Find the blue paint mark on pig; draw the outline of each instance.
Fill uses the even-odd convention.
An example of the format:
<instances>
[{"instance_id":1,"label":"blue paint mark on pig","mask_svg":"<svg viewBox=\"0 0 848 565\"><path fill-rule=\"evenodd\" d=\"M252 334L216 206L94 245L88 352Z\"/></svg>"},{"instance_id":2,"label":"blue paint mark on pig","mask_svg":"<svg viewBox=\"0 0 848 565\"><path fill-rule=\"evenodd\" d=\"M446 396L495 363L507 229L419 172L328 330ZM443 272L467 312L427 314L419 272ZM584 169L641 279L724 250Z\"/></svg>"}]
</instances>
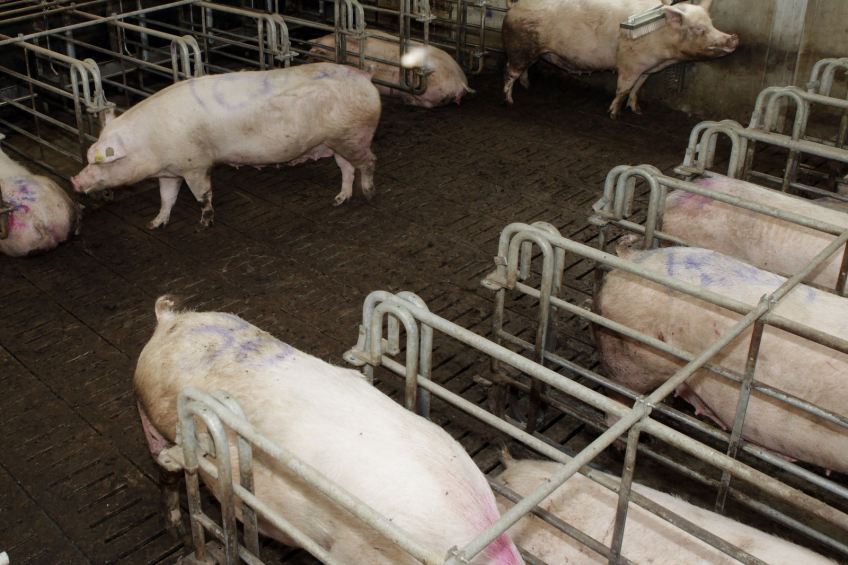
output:
<instances>
[{"instance_id":1,"label":"blue paint mark on pig","mask_svg":"<svg viewBox=\"0 0 848 565\"><path fill-rule=\"evenodd\" d=\"M269 77L269 74L265 73L260 81L255 75L240 75L240 73L232 73L216 78L212 83L212 94L213 98L218 105L228 110L233 111L240 110L252 105L260 98L269 93L271 89ZM257 87L248 93L245 98L241 100L232 100L227 96L232 94L231 87L234 86L230 83L241 83L241 88Z\"/></svg>"}]
</instances>

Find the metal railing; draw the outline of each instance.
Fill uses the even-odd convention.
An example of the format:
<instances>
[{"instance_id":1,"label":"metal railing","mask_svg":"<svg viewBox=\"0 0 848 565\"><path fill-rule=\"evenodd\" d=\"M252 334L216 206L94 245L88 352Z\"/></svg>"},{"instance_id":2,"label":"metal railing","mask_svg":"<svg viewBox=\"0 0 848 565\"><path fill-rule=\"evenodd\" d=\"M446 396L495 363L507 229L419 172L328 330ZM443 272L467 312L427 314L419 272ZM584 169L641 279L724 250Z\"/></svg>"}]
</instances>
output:
<instances>
[{"instance_id":1,"label":"metal railing","mask_svg":"<svg viewBox=\"0 0 848 565\"><path fill-rule=\"evenodd\" d=\"M731 120L702 122L693 129L683 163L675 171L688 178L703 173L713 167L718 137L726 136L732 145L726 175L745 180L755 178L780 187L783 192L794 190L819 196L829 196L843 201L848 198L834 193L840 166L848 162L848 150L845 145L848 128L848 100L831 97L836 70L848 70L848 58L842 59L826 59L816 63L806 90L795 86L765 88L757 98L750 122L747 127ZM832 141L808 135L807 130L814 107L837 110L841 115L839 128ZM758 143L788 150L782 177L753 169L754 162ZM798 177L802 154L831 161L830 171L826 173L808 168L804 170L805 175L827 180L827 190L799 182ZM790 134L779 133L786 127L783 122L787 106L794 106L794 120L789 124Z\"/></svg>"},{"instance_id":2,"label":"metal railing","mask_svg":"<svg viewBox=\"0 0 848 565\"><path fill-rule=\"evenodd\" d=\"M589 222L601 228L601 247L606 240L605 225L612 224L644 236L643 249L656 248L661 241L686 246L699 246L681 237L662 232L668 190L678 190L712 199L736 207L835 237L844 232L845 226L837 225L765 204L744 199L686 181L664 175L657 169L649 165L635 166L619 166L612 169L606 178L603 197L593 205L595 213ZM633 213L636 185L638 180L645 182L649 188L649 198L644 225L627 220ZM846 249L835 286L832 290L844 297L848 276L848 249ZM753 265L764 270L774 270L760 265ZM707 177L715 176L710 173L704 172ZM730 168L734 168L735 162L730 162ZM789 275L779 271L777 275ZM699 167L706 164L701 160Z\"/></svg>"},{"instance_id":3,"label":"metal railing","mask_svg":"<svg viewBox=\"0 0 848 565\"><path fill-rule=\"evenodd\" d=\"M800 483L848 502L847 488L741 439L741 432L746 413L747 402L752 390L827 422L848 429L848 415L834 413L753 379L759 343L765 326L772 326L848 354L848 341L808 327L775 314L772 309L814 269L848 242L848 231L843 231L804 268L754 306L748 305L559 236L551 226L512 224L503 231L496 260L497 270L484 280L484 286L496 291L492 339L532 353L537 370L528 372L526 368L507 363L532 378L529 387L504 373L499 356L492 356L490 379L496 383L493 401L495 414L504 417L511 388L529 395L529 408L523 422L524 430L533 430L544 407L557 409L604 433L593 445L611 432L622 433L621 421L640 424L629 429L623 483L629 484L637 451L717 490L716 510L722 513L727 496L848 556L844 536L835 538L803 522L808 514L815 515L848 533L848 516L797 490L773 479L766 492L782 503L794 504L800 515L789 515L767 504L763 499L730 486L732 476L739 477L753 469L735 459L741 451L787 473ZM623 271L744 316L701 353L694 354L574 305L558 297L565 252L595 262L597 274L602 266ZM654 392L645 396L556 354L550 342L551 316L558 311L576 316L688 363ZM729 434L660 403L666 396L702 368L740 385L739 410ZM608 388L635 401L633 411L608 430L599 418L587 417L587 412L545 393L542 384L549 385L593 407L621 418L623 413L612 409L584 389L579 395L551 379L539 376L545 363ZM539 300L535 343L528 342L504 330L504 303L507 289ZM723 470L720 482L684 465L637 441L642 431ZM710 359L751 326L755 326L749 352L752 358L744 374L728 369ZM674 435L646 416L654 411L729 447L721 459L712 449L676 431ZM520 282L528 276L532 244L542 251L543 262L538 289ZM627 499L622 494L613 545L619 545ZM750 483L758 488L765 485L757 480ZM584 386L570 380L571 388Z\"/></svg>"}]
</instances>

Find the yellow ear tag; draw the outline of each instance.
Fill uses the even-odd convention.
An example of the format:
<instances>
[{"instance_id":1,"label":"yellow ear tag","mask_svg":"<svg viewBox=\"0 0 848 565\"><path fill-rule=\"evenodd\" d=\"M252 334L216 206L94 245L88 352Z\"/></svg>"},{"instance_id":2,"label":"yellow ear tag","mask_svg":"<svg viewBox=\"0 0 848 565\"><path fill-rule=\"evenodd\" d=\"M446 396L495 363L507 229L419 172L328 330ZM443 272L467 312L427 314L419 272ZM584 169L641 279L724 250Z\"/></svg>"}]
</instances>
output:
<instances>
[{"instance_id":1,"label":"yellow ear tag","mask_svg":"<svg viewBox=\"0 0 848 565\"><path fill-rule=\"evenodd\" d=\"M105 161L104 157L101 155L100 151L96 151L96 155L94 161L97 162L101 162Z\"/></svg>"}]
</instances>

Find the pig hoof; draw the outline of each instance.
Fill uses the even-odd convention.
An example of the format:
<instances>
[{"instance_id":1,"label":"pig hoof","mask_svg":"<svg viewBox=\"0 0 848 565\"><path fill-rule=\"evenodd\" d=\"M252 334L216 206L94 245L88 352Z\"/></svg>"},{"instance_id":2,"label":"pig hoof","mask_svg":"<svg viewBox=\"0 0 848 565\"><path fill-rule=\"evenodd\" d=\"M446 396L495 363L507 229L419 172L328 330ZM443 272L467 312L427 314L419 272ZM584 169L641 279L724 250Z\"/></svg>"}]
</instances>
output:
<instances>
[{"instance_id":1,"label":"pig hoof","mask_svg":"<svg viewBox=\"0 0 848 565\"><path fill-rule=\"evenodd\" d=\"M147 228L150 230L154 230L158 229L163 228L167 225L166 221L161 222L156 220L153 220L147 224Z\"/></svg>"},{"instance_id":2,"label":"pig hoof","mask_svg":"<svg viewBox=\"0 0 848 565\"><path fill-rule=\"evenodd\" d=\"M209 229L210 227L214 227L214 221L210 221L206 223L202 222L200 222L196 227L196 231L199 232L205 231Z\"/></svg>"},{"instance_id":3,"label":"pig hoof","mask_svg":"<svg viewBox=\"0 0 848 565\"><path fill-rule=\"evenodd\" d=\"M346 202L347 198L343 196L339 195L334 200L332 205L334 206L338 206ZM366 196L366 200L370 200L367 195Z\"/></svg>"},{"instance_id":4,"label":"pig hoof","mask_svg":"<svg viewBox=\"0 0 848 565\"><path fill-rule=\"evenodd\" d=\"M375 194L376 193L372 191L370 192L363 192L363 195L367 202L369 202L373 201Z\"/></svg>"}]
</instances>

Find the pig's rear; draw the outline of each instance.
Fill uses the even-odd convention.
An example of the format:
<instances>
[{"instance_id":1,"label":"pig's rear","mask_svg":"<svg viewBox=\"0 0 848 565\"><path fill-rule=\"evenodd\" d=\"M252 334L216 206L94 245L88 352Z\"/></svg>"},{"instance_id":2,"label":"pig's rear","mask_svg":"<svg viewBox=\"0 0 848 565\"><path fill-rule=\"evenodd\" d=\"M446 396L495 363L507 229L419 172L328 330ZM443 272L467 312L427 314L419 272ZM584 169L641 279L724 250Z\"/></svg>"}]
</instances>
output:
<instances>
[{"instance_id":1,"label":"pig's rear","mask_svg":"<svg viewBox=\"0 0 848 565\"><path fill-rule=\"evenodd\" d=\"M459 444L434 424L407 411L363 380L358 372L330 365L291 347L237 317L228 314L175 312L163 297L157 303L158 328L140 355L134 383L135 391L153 426L170 442L175 438L177 394L190 385L206 391L226 390L236 398L248 416L248 420L278 445L285 447L435 551L445 554L453 545L463 546L498 518L497 508L486 480ZM351 563L415 563L314 490L294 480L290 474L263 454L256 454L256 495L312 536ZM472 563L517 564L521 561L513 545L504 536ZM266 525L264 533L282 539Z\"/></svg>"}]
</instances>

